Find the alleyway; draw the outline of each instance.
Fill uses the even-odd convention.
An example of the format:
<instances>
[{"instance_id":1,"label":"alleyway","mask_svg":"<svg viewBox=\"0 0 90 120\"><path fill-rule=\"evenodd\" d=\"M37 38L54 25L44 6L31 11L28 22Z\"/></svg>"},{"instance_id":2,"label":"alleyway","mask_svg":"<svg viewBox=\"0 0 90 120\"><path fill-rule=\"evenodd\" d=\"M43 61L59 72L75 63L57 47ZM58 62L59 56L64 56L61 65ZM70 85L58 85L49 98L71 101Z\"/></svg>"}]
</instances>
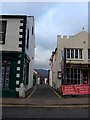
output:
<instances>
[{"instance_id":1,"label":"alleyway","mask_svg":"<svg viewBox=\"0 0 90 120\"><path fill-rule=\"evenodd\" d=\"M29 96L31 100L35 103L39 103L42 104L47 103L51 101L51 102L55 101L59 101L60 98L59 97L55 92L56 91L52 90L53 89L48 86L49 85L42 84L41 86L41 84L37 86L36 89L31 96Z\"/></svg>"},{"instance_id":2,"label":"alleyway","mask_svg":"<svg viewBox=\"0 0 90 120\"><path fill-rule=\"evenodd\" d=\"M46 99L58 99L59 98L55 93L49 86L44 84L41 84L37 86L37 88L31 97L32 98L37 99L35 98Z\"/></svg>"}]
</instances>

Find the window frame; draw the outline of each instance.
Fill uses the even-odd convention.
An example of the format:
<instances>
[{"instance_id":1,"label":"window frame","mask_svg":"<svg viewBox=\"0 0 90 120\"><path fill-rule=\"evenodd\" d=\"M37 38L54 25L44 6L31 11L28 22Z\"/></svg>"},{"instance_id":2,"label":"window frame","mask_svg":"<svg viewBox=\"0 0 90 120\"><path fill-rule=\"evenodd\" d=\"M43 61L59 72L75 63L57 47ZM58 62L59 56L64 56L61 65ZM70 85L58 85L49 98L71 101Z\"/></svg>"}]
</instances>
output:
<instances>
[{"instance_id":1,"label":"window frame","mask_svg":"<svg viewBox=\"0 0 90 120\"><path fill-rule=\"evenodd\" d=\"M82 79L81 76L81 70L76 68L76 69L71 68L67 68L66 71L66 78L67 84L70 84L68 85L73 84L80 84ZM76 71L76 72L75 73L75 71Z\"/></svg>"},{"instance_id":2,"label":"window frame","mask_svg":"<svg viewBox=\"0 0 90 120\"><path fill-rule=\"evenodd\" d=\"M83 49L82 48L76 49L78 48L67 48L66 51L66 57L67 59L76 60L82 60L83 58L83 53L82 55L83 50L82 52ZM76 53L77 51L77 55L76 57ZM69 50L69 51L68 52L68 50ZM80 51L81 51L81 52L80 53ZM80 58L80 56L81 56L81 57Z\"/></svg>"},{"instance_id":3,"label":"window frame","mask_svg":"<svg viewBox=\"0 0 90 120\"><path fill-rule=\"evenodd\" d=\"M27 29L27 41L26 46L28 50L29 48L29 29Z\"/></svg>"},{"instance_id":4,"label":"window frame","mask_svg":"<svg viewBox=\"0 0 90 120\"><path fill-rule=\"evenodd\" d=\"M3 62L2 67L4 67L4 76L3 77L4 77L4 79L2 79L2 87L3 89L9 89L10 87L11 62L10 61L5 61L5 62ZM5 82L6 82L6 76L7 74L6 73L8 73L6 72L7 67L9 67L9 76L8 76L8 79L9 79L8 81L8 87L5 87L5 84L6 84ZM3 75L3 74L2 75Z\"/></svg>"},{"instance_id":5,"label":"window frame","mask_svg":"<svg viewBox=\"0 0 90 120\"><path fill-rule=\"evenodd\" d=\"M1 23L1 32L0 30L1 37L0 44L4 44L3 45L5 44L6 33L7 25L7 21L3 20L4 21L0 21ZM3 31L2 27L3 29L3 22L4 24L4 31Z\"/></svg>"},{"instance_id":6,"label":"window frame","mask_svg":"<svg viewBox=\"0 0 90 120\"><path fill-rule=\"evenodd\" d=\"M29 63L26 59L25 61L25 65L24 70L24 77L25 81L24 82L25 86L27 86L29 82Z\"/></svg>"},{"instance_id":7,"label":"window frame","mask_svg":"<svg viewBox=\"0 0 90 120\"><path fill-rule=\"evenodd\" d=\"M90 61L90 49L88 49L88 58Z\"/></svg>"},{"instance_id":8,"label":"window frame","mask_svg":"<svg viewBox=\"0 0 90 120\"><path fill-rule=\"evenodd\" d=\"M69 60L70 56L70 49L68 47L66 50L66 58L68 58ZM69 55L69 56L68 57L68 55Z\"/></svg>"},{"instance_id":9,"label":"window frame","mask_svg":"<svg viewBox=\"0 0 90 120\"><path fill-rule=\"evenodd\" d=\"M34 27L32 25L32 36L34 33Z\"/></svg>"}]
</instances>

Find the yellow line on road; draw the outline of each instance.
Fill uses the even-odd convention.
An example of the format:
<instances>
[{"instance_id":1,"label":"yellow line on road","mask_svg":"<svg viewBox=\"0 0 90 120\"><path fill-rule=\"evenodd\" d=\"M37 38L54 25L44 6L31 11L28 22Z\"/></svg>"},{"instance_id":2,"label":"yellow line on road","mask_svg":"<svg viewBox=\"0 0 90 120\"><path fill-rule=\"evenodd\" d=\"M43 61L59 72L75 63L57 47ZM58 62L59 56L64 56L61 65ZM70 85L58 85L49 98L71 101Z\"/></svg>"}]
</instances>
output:
<instances>
[{"instance_id":1,"label":"yellow line on road","mask_svg":"<svg viewBox=\"0 0 90 120\"><path fill-rule=\"evenodd\" d=\"M54 90L54 89L50 87L56 95L60 98L62 97Z\"/></svg>"},{"instance_id":2,"label":"yellow line on road","mask_svg":"<svg viewBox=\"0 0 90 120\"><path fill-rule=\"evenodd\" d=\"M36 89L36 85L34 90L33 90L29 96L29 98L32 96Z\"/></svg>"}]
</instances>

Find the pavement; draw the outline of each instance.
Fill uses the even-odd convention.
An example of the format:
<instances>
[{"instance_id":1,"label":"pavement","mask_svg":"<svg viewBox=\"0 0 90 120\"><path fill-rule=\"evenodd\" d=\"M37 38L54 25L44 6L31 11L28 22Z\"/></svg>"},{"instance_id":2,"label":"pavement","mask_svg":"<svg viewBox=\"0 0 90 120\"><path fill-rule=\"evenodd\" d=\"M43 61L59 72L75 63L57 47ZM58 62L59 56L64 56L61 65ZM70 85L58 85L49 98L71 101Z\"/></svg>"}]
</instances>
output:
<instances>
[{"instance_id":1,"label":"pavement","mask_svg":"<svg viewBox=\"0 0 90 120\"><path fill-rule=\"evenodd\" d=\"M40 101L40 99L25 98L24 99L14 98L2 98L4 99L0 100L0 104L5 105L90 105L89 103L89 99L87 98L62 98L58 100L51 100L53 101L49 100L44 100Z\"/></svg>"},{"instance_id":2,"label":"pavement","mask_svg":"<svg viewBox=\"0 0 90 120\"><path fill-rule=\"evenodd\" d=\"M35 87L35 88L29 96L25 98L0 98L0 106L8 105L6 106L15 105L24 105L22 106L26 105L33 106L31 105L36 106L58 106L63 105L61 106L65 105L63 106L68 105L66 106L70 105L68 106L73 105L83 105L90 106L90 102L88 101L90 101L90 97L62 97L57 93L53 89L46 85L42 85Z\"/></svg>"}]
</instances>

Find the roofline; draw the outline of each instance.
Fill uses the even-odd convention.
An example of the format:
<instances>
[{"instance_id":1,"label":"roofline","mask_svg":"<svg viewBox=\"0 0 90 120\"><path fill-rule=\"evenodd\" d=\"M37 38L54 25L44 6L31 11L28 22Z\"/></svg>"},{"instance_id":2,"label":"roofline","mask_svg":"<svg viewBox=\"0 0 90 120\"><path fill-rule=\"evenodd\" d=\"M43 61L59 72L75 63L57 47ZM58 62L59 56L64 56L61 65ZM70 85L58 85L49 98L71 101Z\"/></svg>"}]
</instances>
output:
<instances>
[{"instance_id":1,"label":"roofline","mask_svg":"<svg viewBox=\"0 0 90 120\"><path fill-rule=\"evenodd\" d=\"M12 19L12 18L16 19L28 17L35 17L33 16L21 15L0 15L0 18L7 18Z\"/></svg>"}]
</instances>

